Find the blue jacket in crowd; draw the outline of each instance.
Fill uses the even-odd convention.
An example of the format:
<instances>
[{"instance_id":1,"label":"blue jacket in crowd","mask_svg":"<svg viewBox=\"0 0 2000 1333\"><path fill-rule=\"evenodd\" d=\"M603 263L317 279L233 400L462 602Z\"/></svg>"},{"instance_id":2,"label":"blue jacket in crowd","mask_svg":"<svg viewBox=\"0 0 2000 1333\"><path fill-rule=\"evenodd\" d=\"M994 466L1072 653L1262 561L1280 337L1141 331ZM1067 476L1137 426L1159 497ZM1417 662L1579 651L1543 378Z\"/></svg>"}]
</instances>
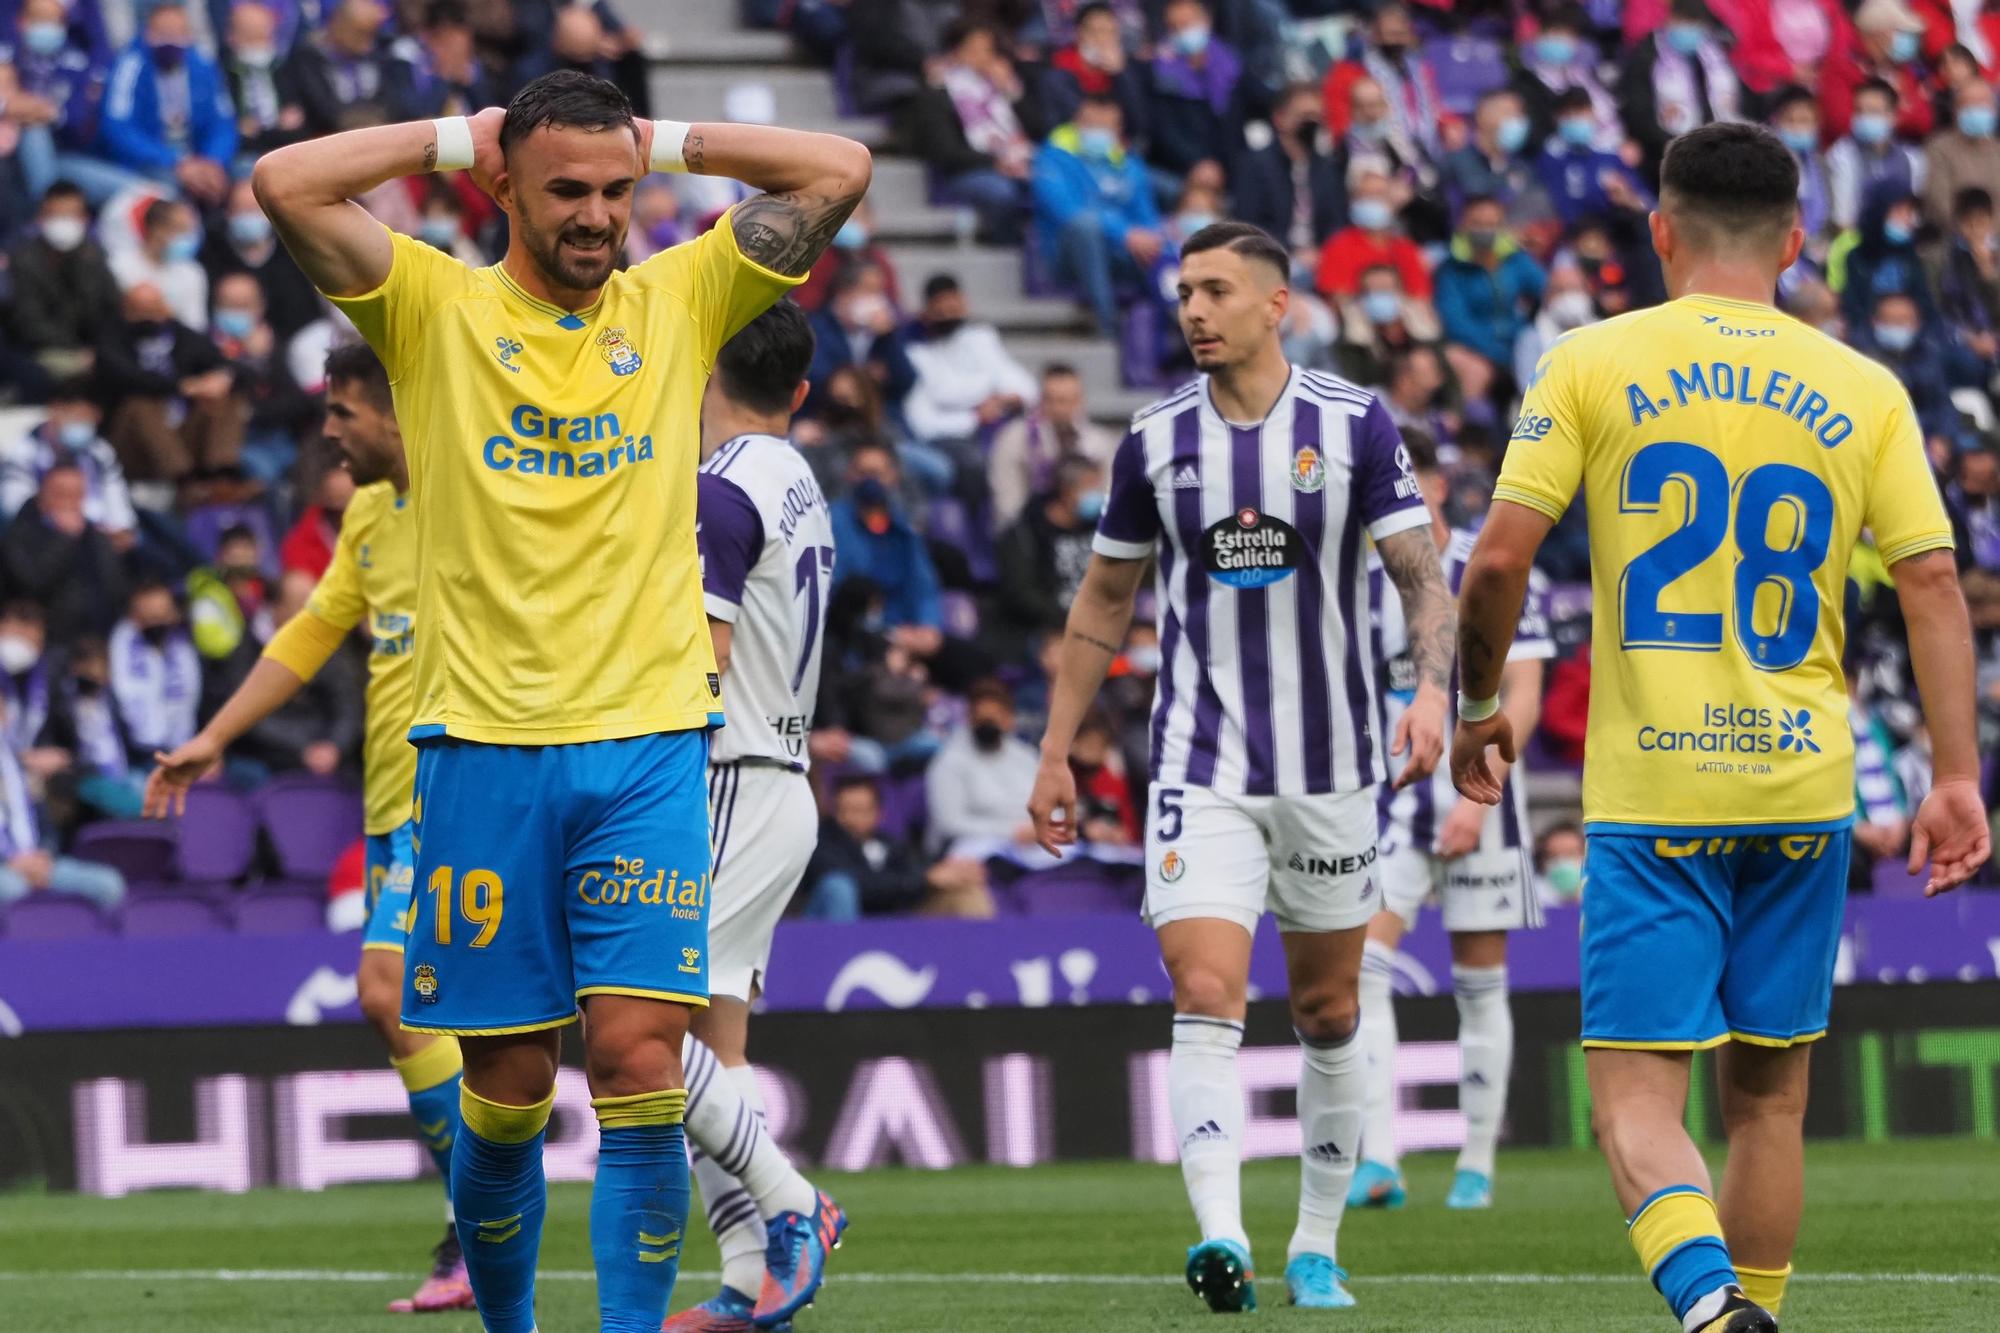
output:
<instances>
[{"instance_id":1,"label":"blue jacket in crowd","mask_svg":"<svg viewBox=\"0 0 2000 1333\"><path fill-rule=\"evenodd\" d=\"M56 117L50 128L56 144L64 150L82 153L90 151L97 137L97 106L106 76L105 68L92 60L85 47L73 44L49 56L38 55L21 44L0 44L0 65L13 66L20 91L47 99L55 107Z\"/></svg>"},{"instance_id":2,"label":"blue jacket in crowd","mask_svg":"<svg viewBox=\"0 0 2000 1333\"><path fill-rule=\"evenodd\" d=\"M171 139L161 107L159 69L145 42L137 40L120 55L111 72L101 115L100 148L119 165L138 171L171 170L189 153L227 164L233 161L237 146L236 116L225 79L217 65L199 50L190 49L184 58L188 89L187 121L181 141Z\"/></svg>"},{"instance_id":3,"label":"blue jacket in crowd","mask_svg":"<svg viewBox=\"0 0 2000 1333\"><path fill-rule=\"evenodd\" d=\"M852 498L836 501L828 508L836 549L835 588L853 578L866 578L883 589L885 623L891 627L913 625L937 628L942 624L939 580L922 537L894 507L888 508L889 524L881 533L872 532L861 517Z\"/></svg>"},{"instance_id":4,"label":"blue jacket in crowd","mask_svg":"<svg viewBox=\"0 0 2000 1333\"><path fill-rule=\"evenodd\" d=\"M1543 268L1510 237L1503 235L1498 244L1499 262L1491 271L1471 257L1470 246L1461 238L1453 241L1451 256L1440 266L1435 279L1435 305L1447 339L1469 346L1503 370L1512 365L1515 340L1539 306L1548 279Z\"/></svg>"},{"instance_id":5,"label":"blue jacket in crowd","mask_svg":"<svg viewBox=\"0 0 2000 1333\"><path fill-rule=\"evenodd\" d=\"M1616 211L1604 189L1602 179L1606 173L1622 178L1642 203L1650 207L1654 200L1642 179L1616 155L1576 146L1553 139L1536 160L1536 171L1564 227L1573 227L1583 220L1604 217Z\"/></svg>"},{"instance_id":6,"label":"blue jacket in crowd","mask_svg":"<svg viewBox=\"0 0 2000 1333\"><path fill-rule=\"evenodd\" d=\"M1064 125L1052 133L1033 161L1032 182L1039 239L1045 256L1058 253L1061 229L1080 213L1094 212L1107 239L1117 247L1131 228L1156 229L1160 223L1146 166L1134 155L1120 148L1102 160L1084 155L1075 125Z\"/></svg>"}]
</instances>

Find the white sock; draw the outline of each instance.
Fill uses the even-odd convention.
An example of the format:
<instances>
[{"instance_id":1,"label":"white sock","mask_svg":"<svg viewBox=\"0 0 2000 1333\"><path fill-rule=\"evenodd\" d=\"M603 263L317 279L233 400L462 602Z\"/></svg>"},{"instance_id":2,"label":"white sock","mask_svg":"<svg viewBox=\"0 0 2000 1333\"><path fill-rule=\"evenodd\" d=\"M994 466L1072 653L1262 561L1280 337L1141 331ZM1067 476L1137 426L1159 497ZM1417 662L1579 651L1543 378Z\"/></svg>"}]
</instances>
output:
<instances>
[{"instance_id":1,"label":"white sock","mask_svg":"<svg viewBox=\"0 0 2000 1333\"><path fill-rule=\"evenodd\" d=\"M1168 1068L1169 1103L1186 1187L1203 1239L1231 1239L1248 1249L1248 1240L1240 1214L1240 1168L1244 1107L1235 1061L1244 1030L1239 1022L1197 1015L1176 1015Z\"/></svg>"},{"instance_id":2,"label":"white sock","mask_svg":"<svg viewBox=\"0 0 2000 1333\"><path fill-rule=\"evenodd\" d=\"M725 1284L754 1297L762 1284L767 1220L783 1211L811 1212L817 1194L766 1132L754 1071L748 1064L724 1068L706 1046L690 1035L685 1039L683 1055L688 1101L685 1122L692 1172L699 1187L722 1254Z\"/></svg>"},{"instance_id":3,"label":"white sock","mask_svg":"<svg viewBox=\"0 0 2000 1333\"><path fill-rule=\"evenodd\" d=\"M1303 1055L1298 1092L1298 1116L1302 1129L1301 1186L1298 1222L1288 1248L1288 1260L1306 1252L1336 1258L1336 1239L1358 1156L1365 1078L1362 1051L1355 1033L1336 1044L1315 1044L1302 1038Z\"/></svg>"},{"instance_id":4,"label":"white sock","mask_svg":"<svg viewBox=\"0 0 2000 1333\"><path fill-rule=\"evenodd\" d=\"M1395 1058L1398 1042L1398 1030L1393 1001L1393 949L1372 939L1365 942L1359 981L1359 1042L1364 1068L1364 1090L1361 1156L1394 1169L1400 1164L1395 1138Z\"/></svg>"},{"instance_id":5,"label":"white sock","mask_svg":"<svg viewBox=\"0 0 2000 1333\"><path fill-rule=\"evenodd\" d=\"M1453 987L1459 1013L1459 1042L1461 1053L1460 1108L1466 1119L1466 1141L1457 1163L1459 1169L1476 1171L1491 1178L1494 1170L1495 1151L1504 1113L1514 1042L1506 965L1480 968L1452 967Z\"/></svg>"}]
</instances>

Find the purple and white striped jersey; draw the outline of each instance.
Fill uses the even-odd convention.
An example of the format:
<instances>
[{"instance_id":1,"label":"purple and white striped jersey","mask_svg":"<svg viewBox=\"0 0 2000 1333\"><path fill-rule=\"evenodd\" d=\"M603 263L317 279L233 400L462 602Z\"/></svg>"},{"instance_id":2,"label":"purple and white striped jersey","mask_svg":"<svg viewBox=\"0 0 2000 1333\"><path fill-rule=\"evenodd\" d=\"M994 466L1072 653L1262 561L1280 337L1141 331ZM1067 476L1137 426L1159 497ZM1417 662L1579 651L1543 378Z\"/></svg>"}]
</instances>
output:
<instances>
[{"instance_id":1,"label":"purple and white striped jersey","mask_svg":"<svg viewBox=\"0 0 2000 1333\"><path fill-rule=\"evenodd\" d=\"M1381 729L1388 736L1412 701L1418 681L1409 649L1401 599L1379 560L1371 554L1368 573L1369 605L1373 637L1373 656L1382 674ZM1441 763L1430 779L1397 792L1384 786L1381 796L1384 853L1411 848L1428 852L1434 844L1439 823L1459 798L1450 779L1448 763ZM1534 570L1507 661L1547 659L1556 655L1548 615L1548 584L1540 570ZM1514 850L1523 846L1527 825L1524 784L1516 780L1522 772L1517 764L1504 783L1499 818L1486 821L1479 851ZM1477 529L1459 528L1451 532L1442 558L1448 588L1456 595L1477 538ZM1446 717L1447 744L1455 721L1455 707Z\"/></svg>"},{"instance_id":2,"label":"purple and white striped jersey","mask_svg":"<svg viewBox=\"0 0 2000 1333\"><path fill-rule=\"evenodd\" d=\"M1156 554L1161 664L1150 734L1153 782L1244 795L1302 795L1363 789L1385 777L1366 613L1365 535L1382 538L1429 521L1399 433L1375 395L1331 375L1294 367L1286 387L1262 423L1229 423L1214 407L1205 375L1139 413L1114 457L1109 495L1093 549L1110 558L1139 559Z\"/></svg>"}]
</instances>

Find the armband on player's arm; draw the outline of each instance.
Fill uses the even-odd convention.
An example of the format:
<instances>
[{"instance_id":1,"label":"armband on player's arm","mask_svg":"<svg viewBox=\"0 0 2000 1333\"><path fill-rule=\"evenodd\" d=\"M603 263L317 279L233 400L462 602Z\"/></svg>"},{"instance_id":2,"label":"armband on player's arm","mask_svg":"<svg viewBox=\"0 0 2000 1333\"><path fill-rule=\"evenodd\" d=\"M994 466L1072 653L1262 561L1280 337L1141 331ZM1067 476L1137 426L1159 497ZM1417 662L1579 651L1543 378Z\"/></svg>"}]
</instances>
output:
<instances>
[{"instance_id":1,"label":"armband on player's arm","mask_svg":"<svg viewBox=\"0 0 2000 1333\"><path fill-rule=\"evenodd\" d=\"M284 624L274 635L263 651L263 656L290 670L303 681L311 680L340 647L347 631L320 617L309 609L304 609Z\"/></svg>"},{"instance_id":2,"label":"armband on player's arm","mask_svg":"<svg viewBox=\"0 0 2000 1333\"><path fill-rule=\"evenodd\" d=\"M649 164L649 169L654 172L685 173L691 170L685 156L685 145L691 128L690 123L664 119L654 121Z\"/></svg>"}]
</instances>

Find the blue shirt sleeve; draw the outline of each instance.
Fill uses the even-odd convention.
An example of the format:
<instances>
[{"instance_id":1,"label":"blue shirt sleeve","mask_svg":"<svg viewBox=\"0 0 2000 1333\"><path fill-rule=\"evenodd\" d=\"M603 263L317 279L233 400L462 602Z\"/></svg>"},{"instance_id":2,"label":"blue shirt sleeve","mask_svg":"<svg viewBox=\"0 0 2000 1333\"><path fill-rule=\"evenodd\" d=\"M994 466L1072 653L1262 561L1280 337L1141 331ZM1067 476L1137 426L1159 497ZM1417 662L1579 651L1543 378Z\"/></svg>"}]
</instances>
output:
<instances>
[{"instance_id":1,"label":"blue shirt sleeve","mask_svg":"<svg viewBox=\"0 0 2000 1333\"><path fill-rule=\"evenodd\" d=\"M698 476L698 509L697 540L701 561L704 598L709 614L720 620L735 621L735 610L742 604L747 577L764 545L764 529L760 513L744 491L729 479L701 472Z\"/></svg>"}]
</instances>

